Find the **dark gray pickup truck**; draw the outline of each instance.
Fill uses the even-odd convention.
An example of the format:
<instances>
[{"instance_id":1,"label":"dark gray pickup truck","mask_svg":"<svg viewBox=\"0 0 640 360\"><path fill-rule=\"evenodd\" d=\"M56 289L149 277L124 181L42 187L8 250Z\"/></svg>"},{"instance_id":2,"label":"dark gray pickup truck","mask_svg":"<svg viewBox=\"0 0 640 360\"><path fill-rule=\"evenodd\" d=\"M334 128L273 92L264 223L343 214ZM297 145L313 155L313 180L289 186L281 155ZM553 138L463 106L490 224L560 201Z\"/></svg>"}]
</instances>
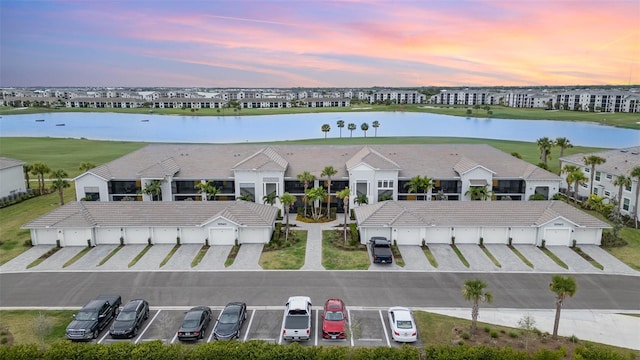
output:
<instances>
[{"instance_id":1,"label":"dark gray pickup truck","mask_svg":"<svg viewBox=\"0 0 640 360\"><path fill-rule=\"evenodd\" d=\"M369 242L373 260L374 263L389 264L393 263L393 257L392 253L391 244L387 238L383 237L372 237Z\"/></svg>"},{"instance_id":2,"label":"dark gray pickup truck","mask_svg":"<svg viewBox=\"0 0 640 360\"><path fill-rule=\"evenodd\" d=\"M101 295L84 306L78 313L74 315L74 320L66 327L66 335L67 339L76 341L79 340L87 340L96 339L101 331L108 326L115 317L121 304L121 297L118 295Z\"/></svg>"}]
</instances>

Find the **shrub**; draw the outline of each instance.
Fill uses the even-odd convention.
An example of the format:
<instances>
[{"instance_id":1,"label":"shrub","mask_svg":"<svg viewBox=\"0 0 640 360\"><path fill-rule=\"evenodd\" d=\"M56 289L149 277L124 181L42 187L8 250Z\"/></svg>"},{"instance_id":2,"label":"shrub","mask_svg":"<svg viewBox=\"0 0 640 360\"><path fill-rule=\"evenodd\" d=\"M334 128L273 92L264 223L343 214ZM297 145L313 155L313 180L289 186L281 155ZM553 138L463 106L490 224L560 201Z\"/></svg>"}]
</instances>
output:
<instances>
[{"instance_id":1,"label":"shrub","mask_svg":"<svg viewBox=\"0 0 640 360\"><path fill-rule=\"evenodd\" d=\"M461 338L466 340L470 339L470 334L468 332L464 332L461 334Z\"/></svg>"},{"instance_id":2,"label":"shrub","mask_svg":"<svg viewBox=\"0 0 640 360\"><path fill-rule=\"evenodd\" d=\"M517 338L518 336L519 335L515 332L512 331L508 332L508 336L511 338Z\"/></svg>"},{"instance_id":3,"label":"shrub","mask_svg":"<svg viewBox=\"0 0 640 360\"><path fill-rule=\"evenodd\" d=\"M496 331L491 331L490 334L491 338L495 338L494 339L499 337L499 333Z\"/></svg>"},{"instance_id":4,"label":"shrub","mask_svg":"<svg viewBox=\"0 0 640 360\"><path fill-rule=\"evenodd\" d=\"M351 238L350 245L352 246L356 246L360 243L359 234L357 229L357 225L355 223L351 223L350 225L349 223L350 228Z\"/></svg>"},{"instance_id":5,"label":"shrub","mask_svg":"<svg viewBox=\"0 0 640 360\"><path fill-rule=\"evenodd\" d=\"M491 330L492 329L488 326L486 326L482 329L487 333L489 333Z\"/></svg>"}]
</instances>

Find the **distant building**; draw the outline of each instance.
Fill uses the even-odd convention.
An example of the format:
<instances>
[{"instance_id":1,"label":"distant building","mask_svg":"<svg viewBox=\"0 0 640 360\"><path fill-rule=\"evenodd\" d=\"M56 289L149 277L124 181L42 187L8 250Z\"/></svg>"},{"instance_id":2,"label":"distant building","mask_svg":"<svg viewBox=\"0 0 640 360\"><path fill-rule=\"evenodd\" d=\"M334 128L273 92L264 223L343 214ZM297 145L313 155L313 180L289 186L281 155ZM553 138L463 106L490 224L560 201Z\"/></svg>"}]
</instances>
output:
<instances>
[{"instance_id":1,"label":"distant building","mask_svg":"<svg viewBox=\"0 0 640 360\"><path fill-rule=\"evenodd\" d=\"M18 196L26 192L26 185L24 174L24 161L4 157L0 157L0 199L4 199L9 197Z\"/></svg>"}]
</instances>

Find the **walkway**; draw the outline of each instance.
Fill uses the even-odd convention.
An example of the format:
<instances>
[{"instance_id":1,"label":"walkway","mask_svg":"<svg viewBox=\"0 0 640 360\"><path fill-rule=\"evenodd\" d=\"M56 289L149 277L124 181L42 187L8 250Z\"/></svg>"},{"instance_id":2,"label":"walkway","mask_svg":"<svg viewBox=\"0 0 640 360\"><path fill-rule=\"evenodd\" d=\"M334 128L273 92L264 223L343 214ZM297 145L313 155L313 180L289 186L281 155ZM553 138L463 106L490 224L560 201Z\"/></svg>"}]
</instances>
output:
<instances>
[{"instance_id":1,"label":"walkway","mask_svg":"<svg viewBox=\"0 0 640 360\"><path fill-rule=\"evenodd\" d=\"M307 240L304 265L302 266L301 270L326 270L322 264L322 231L331 229L343 223L343 215L339 214L336 220L324 223L307 223L296 221L296 214L290 214L289 217L290 224L296 224L296 229L307 230Z\"/></svg>"}]
</instances>

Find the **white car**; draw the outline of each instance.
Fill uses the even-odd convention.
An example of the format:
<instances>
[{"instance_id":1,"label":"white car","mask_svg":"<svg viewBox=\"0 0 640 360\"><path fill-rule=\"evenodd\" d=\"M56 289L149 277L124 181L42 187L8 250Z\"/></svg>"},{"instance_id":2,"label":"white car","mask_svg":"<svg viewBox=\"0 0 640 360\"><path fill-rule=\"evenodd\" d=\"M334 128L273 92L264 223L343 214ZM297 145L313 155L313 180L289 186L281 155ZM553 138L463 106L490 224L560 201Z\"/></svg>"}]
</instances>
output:
<instances>
[{"instance_id":1,"label":"white car","mask_svg":"<svg viewBox=\"0 0 640 360\"><path fill-rule=\"evenodd\" d=\"M399 342L413 342L417 341L417 327L410 309L403 307L393 307L388 309L388 316L393 340Z\"/></svg>"}]
</instances>

